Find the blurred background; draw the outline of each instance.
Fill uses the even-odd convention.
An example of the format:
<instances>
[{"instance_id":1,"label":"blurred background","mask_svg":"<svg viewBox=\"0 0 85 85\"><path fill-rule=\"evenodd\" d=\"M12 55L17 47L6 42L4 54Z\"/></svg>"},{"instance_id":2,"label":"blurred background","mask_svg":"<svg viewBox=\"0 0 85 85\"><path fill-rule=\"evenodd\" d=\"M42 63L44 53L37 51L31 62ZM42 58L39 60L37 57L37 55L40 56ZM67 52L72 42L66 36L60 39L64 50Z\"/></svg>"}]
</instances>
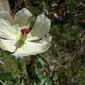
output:
<instances>
[{"instance_id":1,"label":"blurred background","mask_svg":"<svg viewBox=\"0 0 85 85\"><path fill-rule=\"evenodd\" d=\"M16 13L16 12L25 7L29 9L32 13L34 16L38 16L40 14L44 12L48 18L50 18L52 22L51 27L50 33L52 36L52 40L50 49L46 52L42 54L40 54L33 56L29 56L28 61L28 62L23 59L17 58L17 59L13 56L9 55L11 54L0 49L0 85L85 85L85 0L8 0L10 7L11 11L10 12L13 17ZM25 69L26 71L26 72L23 76L22 70ZM24 82L24 84L21 84L22 79ZM27 62L26 64L24 63Z\"/></svg>"}]
</instances>

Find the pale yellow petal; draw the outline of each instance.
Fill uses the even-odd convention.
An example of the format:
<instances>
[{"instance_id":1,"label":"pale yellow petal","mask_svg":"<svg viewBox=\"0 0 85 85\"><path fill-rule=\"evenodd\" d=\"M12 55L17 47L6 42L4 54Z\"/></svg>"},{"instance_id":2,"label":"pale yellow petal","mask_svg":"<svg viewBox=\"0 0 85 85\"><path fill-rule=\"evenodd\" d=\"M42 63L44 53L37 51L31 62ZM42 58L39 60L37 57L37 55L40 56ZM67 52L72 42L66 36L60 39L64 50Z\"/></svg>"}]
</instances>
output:
<instances>
[{"instance_id":1,"label":"pale yellow petal","mask_svg":"<svg viewBox=\"0 0 85 85\"><path fill-rule=\"evenodd\" d=\"M11 25L7 20L1 19L0 20L0 38L8 39L12 40L16 40L16 29L12 26Z\"/></svg>"},{"instance_id":2,"label":"pale yellow petal","mask_svg":"<svg viewBox=\"0 0 85 85\"><path fill-rule=\"evenodd\" d=\"M22 47L17 49L15 53L13 55L17 57L22 57L32 55L34 55L45 52L46 51L49 49L51 40L51 36L48 36L46 37L41 40L37 42L27 42L26 40L26 42Z\"/></svg>"},{"instance_id":3,"label":"pale yellow petal","mask_svg":"<svg viewBox=\"0 0 85 85\"><path fill-rule=\"evenodd\" d=\"M22 9L15 14L14 19L15 23L19 24L20 26L24 26L29 24L28 21L32 16L31 12L27 9L25 8Z\"/></svg>"},{"instance_id":4,"label":"pale yellow petal","mask_svg":"<svg viewBox=\"0 0 85 85\"><path fill-rule=\"evenodd\" d=\"M34 37L42 38L43 37L47 34L48 34L50 29L51 23L50 19L49 19L43 14L42 14L38 16L35 23L33 28L31 32L31 36Z\"/></svg>"},{"instance_id":5,"label":"pale yellow petal","mask_svg":"<svg viewBox=\"0 0 85 85\"><path fill-rule=\"evenodd\" d=\"M14 52L16 48L15 45L16 41L8 40L0 39L0 48L6 51L13 52Z\"/></svg>"},{"instance_id":6,"label":"pale yellow petal","mask_svg":"<svg viewBox=\"0 0 85 85\"><path fill-rule=\"evenodd\" d=\"M10 8L8 2L8 0L0 0L0 18L2 18L6 20L6 19L11 21L12 23L12 16L10 14Z\"/></svg>"}]
</instances>

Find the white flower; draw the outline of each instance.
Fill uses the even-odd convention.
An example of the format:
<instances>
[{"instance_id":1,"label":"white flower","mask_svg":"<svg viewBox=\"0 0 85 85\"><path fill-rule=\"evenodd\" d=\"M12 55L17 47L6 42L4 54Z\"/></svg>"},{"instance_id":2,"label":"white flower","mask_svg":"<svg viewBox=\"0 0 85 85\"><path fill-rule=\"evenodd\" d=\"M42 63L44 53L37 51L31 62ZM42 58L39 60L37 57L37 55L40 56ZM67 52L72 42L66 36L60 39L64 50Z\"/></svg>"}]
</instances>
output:
<instances>
[{"instance_id":1,"label":"white flower","mask_svg":"<svg viewBox=\"0 0 85 85\"><path fill-rule=\"evenodd\" d=\"M51 21L43 14L39 14L41 15L37 16L34 26L31 31L29 30L30 24L28 21L29 21L29 20L32 16L32 14L25 8L22 9L15 14L14 19L12 19L10 14L9 13L9 12L0 11L0 47L4 50L11 52L14 56L21 57L25 56L34 55L40 53L42 53L48 50L50 46L51 38L51 36L49 34L50 27L51 25Z\"/></svg>"}]
</instances>

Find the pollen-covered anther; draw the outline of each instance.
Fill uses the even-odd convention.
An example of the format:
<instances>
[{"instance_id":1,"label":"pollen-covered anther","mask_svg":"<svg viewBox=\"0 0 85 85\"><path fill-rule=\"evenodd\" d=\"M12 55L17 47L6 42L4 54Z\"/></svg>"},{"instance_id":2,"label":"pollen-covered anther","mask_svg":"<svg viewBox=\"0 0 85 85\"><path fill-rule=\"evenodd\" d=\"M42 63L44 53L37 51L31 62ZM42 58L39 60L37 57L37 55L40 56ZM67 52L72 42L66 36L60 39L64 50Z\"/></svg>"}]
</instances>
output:
<instances>
[{"instance_id":1,"label":"pollen-covered anther","mask_svg":"<svg viewBox=\"0 0 85 85\"><path fill-rule=\"evenodd\" d=\"M21 31L21 33L26 35L27 34L31 31L27 28L22 28Z\"/></svg>"}]
</instances>

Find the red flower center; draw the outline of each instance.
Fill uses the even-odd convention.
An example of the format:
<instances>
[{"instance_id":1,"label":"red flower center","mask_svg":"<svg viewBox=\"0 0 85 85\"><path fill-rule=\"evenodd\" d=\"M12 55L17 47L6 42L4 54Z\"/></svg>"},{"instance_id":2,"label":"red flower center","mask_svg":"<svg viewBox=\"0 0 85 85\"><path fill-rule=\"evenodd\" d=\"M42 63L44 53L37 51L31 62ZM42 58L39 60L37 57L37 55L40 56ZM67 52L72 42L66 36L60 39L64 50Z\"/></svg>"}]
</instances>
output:
<instances>
[{"instance_id":1,"label":"red flower center","mask_svg":"<svg viewBox=\"0 0 85 85\"><path fill-rule=\"evenodd\" d=\"M27 28L22 28L21 31L21 33L26 35L31 31Z\"/></svg>"}]
</instances>

